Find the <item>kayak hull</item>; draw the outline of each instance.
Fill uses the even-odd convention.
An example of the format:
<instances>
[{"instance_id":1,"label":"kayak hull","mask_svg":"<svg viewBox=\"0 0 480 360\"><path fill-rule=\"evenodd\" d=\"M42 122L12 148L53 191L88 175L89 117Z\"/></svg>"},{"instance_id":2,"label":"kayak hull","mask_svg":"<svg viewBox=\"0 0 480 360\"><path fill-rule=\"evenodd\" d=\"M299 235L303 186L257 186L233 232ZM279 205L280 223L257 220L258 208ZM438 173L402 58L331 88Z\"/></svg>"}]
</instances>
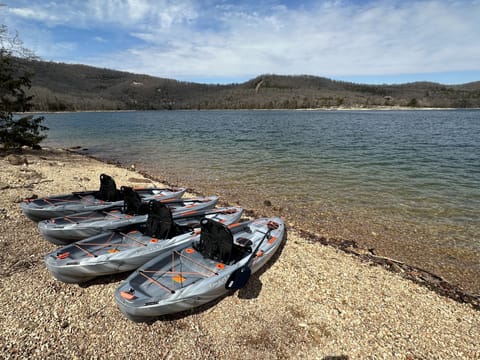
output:
<instances>
[{"instance_id":1,"label":"kayak hull","mask_svg":"<svg viewBox=\"0 0 480 360\"><path fill-rule=\"evenodd\" d=\"M113 201L105 201L98 199L95 195L97 191L85 191L83 192L77 192L69 194L55 195L37 199L25 199L20 205L22 212L31 220L37 222L48 219L66 216L81 212L107 210L116 207L121 207L123 204L123 200ZM157 200L161 200L177 198L181 198L186 191L186 188L147 188L143 189L134 189L144 201L153 199Z\"/></svg>"},{"instance_id":2,"label":"kayak hull","mask_svg":"<svg viewBox=\"0 0 480 360\"><path fill-rule=\"evenodd\" d=\"M106 211L101 210L81 213L40 221L38 227L40 234L47 240L57 245L66 245L99 234L110 231L118 230L145 223L149 215L136 215L134 216L123 213L120 208L116 207ZM172 209L172 213L181 213L189 211L195 211L213 208L218 201L218 197L214 196L210 197L189 199L173 199L159 200Z\"/></svg>"},{"instance_id":3,"label":"kayak hull","mask_svg":"<svg viewBox=\"0 0 480 360\"><path fill-rule=\"evenodd\" d=\"M225 264L207 257L195 248L195 240L172 251L165 252L144 264L130 275L115 291L115 300L121 312L129 319L135 322L151 321L160 316L190 310L213 301L230 292L226 287L227 282L235 271L245 266L249 266L252 274L262 268L272 257L286 238L285 226L281 218L263 218L251 221L246 224L247 229L241 229L244 225L240 225L238 229L232 228L234 235L234 241L247 238L251 240L253 250L261 242L257 256L250 262L250 254L245 254L233 263ZM271 221L275 222L278 226L264 242L260 241L267 231L267 224Z\"/></svg>"},{"instance_id":4,"label":"kayak hull","mask_svg":"<svg viewBox=\"0 0 480 360\"><path fill-rule=\"evenodd\" d=\"M68 283L79 283L87 281L99 276L112 274L134 270L163 252L169 251L192 241L198 236L198 231L191 231L166 239L156 239L145 235L140 231L134 230L127 233L117 232L107 232L83 240L56 250L45 256L45 263L47 268L56 279ZM228 225L239 221L243 212L243 208L235 207L208 210L201 217L205 216ZM185 216L173 221L180 225L189 224L190 227L193 220L200 221L199 217Z\"/></svg>"}]
</instances>

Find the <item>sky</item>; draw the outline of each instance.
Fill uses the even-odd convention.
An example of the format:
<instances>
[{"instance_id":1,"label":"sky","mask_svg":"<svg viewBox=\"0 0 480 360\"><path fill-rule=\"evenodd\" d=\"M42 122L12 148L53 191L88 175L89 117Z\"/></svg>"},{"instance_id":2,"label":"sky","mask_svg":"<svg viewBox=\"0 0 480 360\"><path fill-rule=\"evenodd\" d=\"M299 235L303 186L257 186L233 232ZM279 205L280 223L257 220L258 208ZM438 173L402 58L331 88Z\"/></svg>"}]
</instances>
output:
<instances>
[{"instance_id":1,"label":"sky","mask_svg":"<svg viewBox=\"0 0 480 360\"><path fill-rule=\"evenodd\" d=\"M12 34L18 33L24 45L45 61L81 64L185 81L214 84L241 83L264 74L320 76L338 80L370 84L394 84L418 81L430 81L446 84L461 84L480 80L480 0L313 0L307 1L277 0L0 0L0 24L6 25Z\"/></svg>"}]
</instances>

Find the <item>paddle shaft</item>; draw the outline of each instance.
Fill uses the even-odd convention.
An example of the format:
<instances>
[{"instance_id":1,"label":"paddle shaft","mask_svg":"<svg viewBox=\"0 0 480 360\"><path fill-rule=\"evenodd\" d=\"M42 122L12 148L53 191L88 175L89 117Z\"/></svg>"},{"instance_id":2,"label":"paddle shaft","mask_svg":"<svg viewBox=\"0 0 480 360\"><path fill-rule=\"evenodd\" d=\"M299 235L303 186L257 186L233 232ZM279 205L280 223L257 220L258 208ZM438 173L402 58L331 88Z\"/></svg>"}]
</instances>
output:
<instances>
[{"instance_id":1,"label":"paddle shaft","mask_svg":"<svg viewBox=\"0 0 480 360\"><path fill-rule=\"evenodd\" d=\"M244 265L233 272L229 277L224 287L228 290L234 290L242 288L246 285L251 275L251 271L250 266L259 249L263 242L269 235L272 230L273 229L269 227L268 231L264 235L247 261Z\"/></svg>"},{"instance_id":2,"label":"paddle shaft","mask_svg":"<svg viewBox=\"0 0 480 360\"><path fill-rule=\"evenodd\" d=\"M250 266L250 265L257 253L264 240L267 238L273 229L269 228L267 232L266 232L261 240L255 249L252 253L252 254L244 266Z\"/></svg>"}]
</instances>

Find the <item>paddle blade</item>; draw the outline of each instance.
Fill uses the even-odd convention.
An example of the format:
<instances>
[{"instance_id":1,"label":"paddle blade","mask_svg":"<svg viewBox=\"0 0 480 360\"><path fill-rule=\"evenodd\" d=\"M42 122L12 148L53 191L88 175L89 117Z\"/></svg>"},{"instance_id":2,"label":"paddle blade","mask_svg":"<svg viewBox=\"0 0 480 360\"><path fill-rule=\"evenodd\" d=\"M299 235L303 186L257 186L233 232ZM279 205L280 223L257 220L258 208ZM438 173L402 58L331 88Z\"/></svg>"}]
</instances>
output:
<instances>
[{"instance_id":1,"label":"paddle blade","mask_svg":"<svg viewBox=\"0 0 480 360\"><path fill-rule=\"evenodd\" d=\"M251 269L247 266L243 266L232 273L227 281L225 285L225 288L229 290L236 290L244 287L247 283L251 275Z\"/></svg>"}]
</instances>

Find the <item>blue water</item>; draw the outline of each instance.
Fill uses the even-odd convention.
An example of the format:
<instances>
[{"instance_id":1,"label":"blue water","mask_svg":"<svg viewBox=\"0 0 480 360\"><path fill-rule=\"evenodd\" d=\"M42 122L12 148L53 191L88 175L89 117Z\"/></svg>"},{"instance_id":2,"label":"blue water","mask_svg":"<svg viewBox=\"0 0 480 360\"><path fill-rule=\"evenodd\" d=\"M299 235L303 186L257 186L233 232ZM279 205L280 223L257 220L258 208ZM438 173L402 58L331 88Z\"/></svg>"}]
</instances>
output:
<instances>
[{"instance_id":1,"label":"blue water","mask_svg":"<svg viewBox=\"0 0 480 360\"><path fill-rule=\"evenodd\" d=\"M189 111L111 112L45 114L45 123L50 129L45 144L64 147L81 146L89 153L105 159L116 160L128 165L133 163L151 173L182 185L214 192L248 204L258 201L260 208L266 198L275 206L303 216L329 214L356 216L363 221L389 221L427 229L439 244L480 250L480 111L470 110L424 111Z\"/></svg>"}]
</instances>

